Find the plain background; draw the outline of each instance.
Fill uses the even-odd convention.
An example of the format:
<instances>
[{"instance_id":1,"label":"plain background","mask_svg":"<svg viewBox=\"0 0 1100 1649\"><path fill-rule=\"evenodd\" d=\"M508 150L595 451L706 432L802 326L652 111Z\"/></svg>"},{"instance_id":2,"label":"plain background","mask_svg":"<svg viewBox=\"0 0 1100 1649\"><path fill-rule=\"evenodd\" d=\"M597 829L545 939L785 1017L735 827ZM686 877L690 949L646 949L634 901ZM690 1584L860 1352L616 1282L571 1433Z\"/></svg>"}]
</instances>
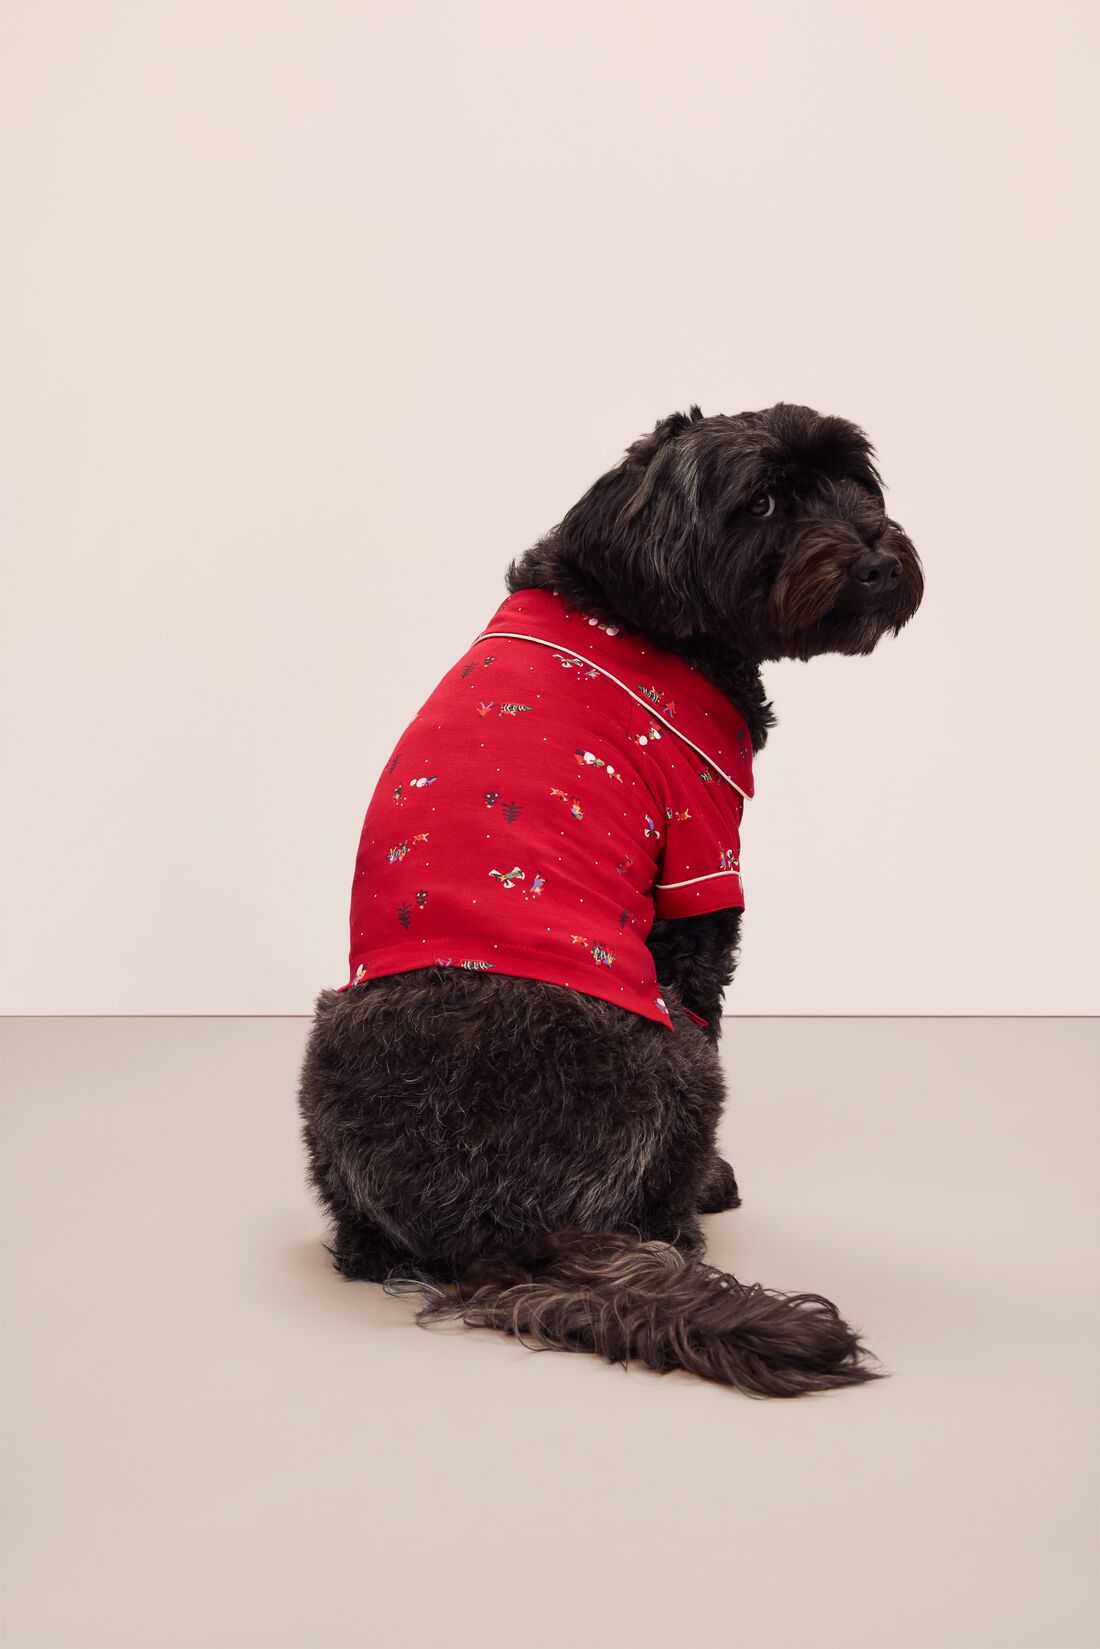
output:
<instances>
[{"instance_id":1,"label":"plain background","mask_svg":"<svg viewBox=\"0 0 1100 1649\"><path fill-rule=\"evenodd\" d=\"M641 429L694 400L710 413L797 399L857 419L877 442L893 508L925 556L929 595L913 628L870 660L771 667L767 678L781 717L746 828L747 951L731 1005L738 1013L1081 1013L1095 1009L1095 798L1084 771L1096 724L1091 665L1099 589L1091 539L1095 453L1093 152L1096 7L1091 4L599 4L73 3L7 0L0 14L3 624L7 866L2 1010L11 1013L305 1013L317 988L344 979L346 902L362 810L396 735L501 599L503 566L550 525Z\"/></svg>"}]
</instances>

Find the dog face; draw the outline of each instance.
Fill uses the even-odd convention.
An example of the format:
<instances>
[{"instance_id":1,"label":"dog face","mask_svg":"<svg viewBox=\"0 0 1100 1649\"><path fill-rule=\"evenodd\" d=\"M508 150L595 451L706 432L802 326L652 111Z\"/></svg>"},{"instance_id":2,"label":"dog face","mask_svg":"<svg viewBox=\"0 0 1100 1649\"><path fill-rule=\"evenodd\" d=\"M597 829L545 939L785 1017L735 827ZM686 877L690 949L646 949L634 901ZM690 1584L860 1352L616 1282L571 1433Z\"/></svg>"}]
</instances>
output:
<instances>
[{"instance_id":1,"label":"dog face","mask_svg":"<svg viewBox=\"0 0 1100 1649\"><path fill-rule=\"evenodd\" d=\"M601 588L622 618L656 639L706 635L756 660L869 653L886 632L896 633L914 615L924 592L918 553L900 526L888 517L870 442L855 424L783 403L765 411L704 418L698 408L667 418L629 448L621 464L601 478L566 516L555 534L558 552Z\"/></svg>"}]
</instances>

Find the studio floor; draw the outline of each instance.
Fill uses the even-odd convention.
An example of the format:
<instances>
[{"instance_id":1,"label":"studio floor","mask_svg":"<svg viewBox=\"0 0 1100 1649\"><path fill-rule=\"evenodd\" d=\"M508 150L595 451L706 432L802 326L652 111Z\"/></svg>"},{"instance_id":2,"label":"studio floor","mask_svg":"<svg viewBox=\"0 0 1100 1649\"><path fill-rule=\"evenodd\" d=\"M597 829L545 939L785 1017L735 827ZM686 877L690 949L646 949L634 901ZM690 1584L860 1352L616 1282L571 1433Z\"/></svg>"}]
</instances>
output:
<instances>
[{"instance_id":1,"label":"studio floor","mask_svg":"<svg viewBox=\"0 0 1100 1649\"><path fill-rule=\"evenodd\" d=\"M293 1093L307 1022L296 1019L36 1019L3 1023L3 1262L9 1342L3 1364L4 1649L833 1649L1096 1649L1100 1627L1097 1593L1097 1024L1078 1020L727 1020L723 1047L732 1089L724 1142L742 1185L745 1206L707 1221L712 1259L747 1280L828 1293L863 1330L892 1377L869 1387L790 1402L758 1402L687 1376L617 1370L584 1357L533 1353L489 1331L415 1329L412 1304L332 1273L303 1178Z\"/></svg>"}]
</instances>

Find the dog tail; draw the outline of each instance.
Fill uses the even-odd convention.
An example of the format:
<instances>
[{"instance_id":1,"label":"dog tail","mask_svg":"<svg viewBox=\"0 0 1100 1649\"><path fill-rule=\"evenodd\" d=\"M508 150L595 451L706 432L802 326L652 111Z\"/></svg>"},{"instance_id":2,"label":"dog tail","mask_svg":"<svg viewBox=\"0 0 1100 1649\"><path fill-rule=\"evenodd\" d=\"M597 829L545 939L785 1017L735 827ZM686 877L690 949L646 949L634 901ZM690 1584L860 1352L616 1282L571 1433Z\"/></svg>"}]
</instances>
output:
<instances>
[{"instance_id":1,"label":"dog tail","mask_svg":"<svg viewBox=\"0 0 1100 1649\"><path fill-rule=\"evenodd\" d=\"M396 1277L387 1286L390 1292L424 1291L426 1301L416 1319L426 1325L450 1319L504 1330L533 1348L593 1353L612 1363L639 1361L661 1372L683 1369L757 1396L787 1397L865 1382L880 1377L865 1361L869 1355L831 1302L816 1294L781 1294L737 1279L665 1243L641 1240L622 1233L569 1230L542 1237L516 1257L476 1259L459 1282L444 1288Z\"/></svg>"}]
</instances>

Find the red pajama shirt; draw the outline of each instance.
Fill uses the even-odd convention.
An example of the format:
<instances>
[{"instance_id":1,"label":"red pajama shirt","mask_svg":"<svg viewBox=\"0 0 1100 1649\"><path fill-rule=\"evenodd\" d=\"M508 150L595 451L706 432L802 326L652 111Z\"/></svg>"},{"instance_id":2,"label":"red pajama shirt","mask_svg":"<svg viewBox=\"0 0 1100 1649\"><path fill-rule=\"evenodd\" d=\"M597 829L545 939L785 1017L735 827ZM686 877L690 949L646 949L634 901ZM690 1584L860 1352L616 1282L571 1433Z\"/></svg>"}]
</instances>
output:
<instances>
[{"instance_id":1,"label":"red pajama shirt","mask_svg":"<svg viewBox=\"0 0 1100 1649\"><path fill-rule=\"evenodd\" d=\"M646 940L655 916L675 918L743 906L739 836L744 800L752 794L751 745L743 717L712 683L687 663L633 634L595 621L549 591L529 590L511 596L434 691L397 744L369 804L358 852L351 901L350 984L429 966L491 971L562 985L672 1027Z\"/></svg>"}]
</instances>

